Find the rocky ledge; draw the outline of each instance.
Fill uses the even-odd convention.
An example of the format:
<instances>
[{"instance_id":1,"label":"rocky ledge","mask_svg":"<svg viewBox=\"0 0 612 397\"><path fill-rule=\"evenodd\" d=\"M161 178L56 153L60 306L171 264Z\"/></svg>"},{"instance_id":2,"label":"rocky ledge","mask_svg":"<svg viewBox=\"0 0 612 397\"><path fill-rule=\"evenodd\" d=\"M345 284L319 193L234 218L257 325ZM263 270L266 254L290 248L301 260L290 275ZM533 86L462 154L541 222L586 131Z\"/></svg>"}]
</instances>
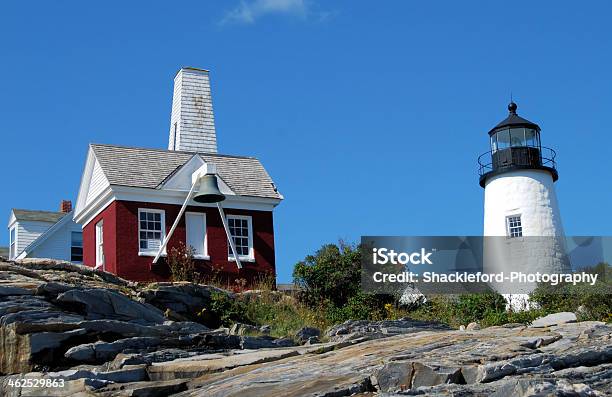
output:
<instances>
[{"instance_id":1,"label":"rocky ledge","mask_svg":"<svg viewBox=\"0 0 612 397\"><path fill-rule=\"evenodd\" d=\"M237 325L231 329L210 329L187 318L208 305L215 288L187 283L162 283L142 286L84 267L56 261L25 261L18 263L0 262L0 395L5 396L320 396L376 395L495 396L517 395L602 396L612 391L612 326L597 322L574 322L570 314L547 317L529 328L519 324L481 329L470 325L464 330L451 330L444 326L405 319L379 322L355 321L333 326L323 337L314 329L305 329L293 339L276 339L265 335L266 330ZM247 336L257 330L261 336Z\"/></svg>"}]
</instances>

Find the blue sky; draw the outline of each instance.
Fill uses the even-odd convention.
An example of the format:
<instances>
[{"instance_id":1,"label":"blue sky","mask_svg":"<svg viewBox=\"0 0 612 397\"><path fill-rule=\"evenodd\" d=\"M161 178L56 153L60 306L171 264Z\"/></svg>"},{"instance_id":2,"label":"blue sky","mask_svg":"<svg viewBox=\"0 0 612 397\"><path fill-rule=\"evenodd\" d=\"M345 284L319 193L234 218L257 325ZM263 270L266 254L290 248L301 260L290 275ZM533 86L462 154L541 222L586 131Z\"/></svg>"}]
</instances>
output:
<instances>
[{"instance_id":1,"label":"blue sky","mask_svg":"<svg viewBox=\"0 0 612 397\"><path fill-rule=\"evenodd\" d=\"M289 281L294 264L326 242L357 241L361 235L479 235L482 231L483 191L477 181L477 155L487 150L487 131L505 116L511 91L520 115L541 125L543 144L557 149L560 178L556 186L567 235L611 235L612 141L610 118L612 99L611 5L604 2L439 2L391 1L387 2L268 0L222 1L182 1L180 7L170 2L42 2L4 2L0 7L0 129L3 139L1 162L4 176L0 209L8 221L10 207L56 210L62 198L75 199L88 143L92 142L163 148L167 145L173 75L181 65L211 69L219 148L221 153L256 156L262 161L286 198L275 213L278 280ZM8 244L8 230L0 243Z\"/></svg>"}]
</instances>

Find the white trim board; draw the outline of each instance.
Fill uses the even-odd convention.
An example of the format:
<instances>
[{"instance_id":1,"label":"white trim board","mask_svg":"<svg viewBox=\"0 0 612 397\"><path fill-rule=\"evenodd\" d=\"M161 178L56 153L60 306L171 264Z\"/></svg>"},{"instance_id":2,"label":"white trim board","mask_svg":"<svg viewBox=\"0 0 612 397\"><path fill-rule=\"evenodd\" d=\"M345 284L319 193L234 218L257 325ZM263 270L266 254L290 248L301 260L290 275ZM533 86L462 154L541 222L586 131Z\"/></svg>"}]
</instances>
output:
<instances>
[{"instance_id":1,"label":"white trim board","mask_svg":"<svg viewBox=\"0 0 612 397\"><path fill-rule=\"evenodd\" d=\"M79 212L74 214L74 221L82 226L82 227L89 223L98 215L112 203L115 199L111 185L105 189L105 191L96 198L96 200Z\"/></svg>"},{"instance_id":2,"label":"white trim board","mask_svg":"<svg viewBox=\"0 0 612 397\"><path fill-rule=\"evenodd\" d=\"M75 214L81 211L86 205L86 199L88 194L91 178L93 171L93 164L95 156L91 147L89 145L85 164L83 170L79 187L79 191L77 197L75 205Z\"/></svg>"},{"instance_id":3,"label":"white trim board","mask_svg":"<svg viewBox=\"0 0 612 397\"><path fill-rule=\"evenodd\" d=\"M12 209L10 215L8 225L7 227L10 229L17 221L16 217L14 213L14 209Z\"/></svg>"},{"instance_id":4,"label":"white trim board","mask_svg":"<svg viewBox=\"0 0 612 397\"><path fill-rule=\"evenodd\" d=\"M79 213L75 215L74 221L82 225L87 224L115 200L122 201L126 201L176 205L181 206L185 199L186 193L181 191L177 191L130 187L110 185L95 201L91 203ZM235 209L265 211L272 211L281 201L280 199L240 196L228 196L226 200L222 202L223 207L227 209ZM190 206L216 208L216 204L208 204L198 203L192 200L189 204Z\"/></svg>"},{"instance_id":5,"label":"white trim board","mask_svg":"<svg viewBox=\"0 0 612 397\"><path fill-rule=\"evenodd\" d=\"M96 201L101 194L103 194L110 184L100 165L96 156L90 145L88 152L87 158L80 185L75 208L75 213L81 213L92 201Z\"/></svg>"}]
</instances>

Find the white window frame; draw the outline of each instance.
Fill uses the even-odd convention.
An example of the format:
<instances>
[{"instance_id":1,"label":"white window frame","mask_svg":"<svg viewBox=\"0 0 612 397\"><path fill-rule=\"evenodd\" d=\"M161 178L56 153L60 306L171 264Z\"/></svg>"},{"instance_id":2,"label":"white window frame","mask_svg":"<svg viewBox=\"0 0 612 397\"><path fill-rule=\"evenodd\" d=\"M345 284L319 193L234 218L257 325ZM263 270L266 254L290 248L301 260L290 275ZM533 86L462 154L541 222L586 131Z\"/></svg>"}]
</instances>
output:
<instances>
[{"instance_id":1,"label":"white window frame","mask_svg":"<svg viewBox=\"0 0 612 397\"><path fill-rule=\"evenodd\" d=\"M185 212L185 238L186 236L185 244L187 244L188 237L187 218L188 215L194 215L203 217L204 236L203 249L204 253L201 255L195 254L194 257L195 259L208 260L210 259L208 248L208 239L207 224L206 213L200 212Z\"/></svg>"},{"instance_id":2,"label":"white window frame","mask_svg":"<svg viewBox=\"0 0 612 397\"><path fill-rule=\"evenodd\" d=\"M518 238L523 237L523 228L522 215L520 214L512 214L514 215L510 215L506 216L506 225L507 237L510 238ZM511 226L511 219L514 218L518 218L519 226ZM518 230L519 235L513 235L515 230Z\"/></svg>"},{"instance_id":3,"label":"white window frame","mask_svg":"<svg viewBox=\"0 0 612 397\"><path fill-rule=\"evenodd\" d=\"M17 256L17 225L14 226L9 229L9 259L12 260Z\"/></svg>"},{"instance_id":4,"label":"white window frame","mask_svg":"<svg viewBox=\"0 0 612 397\"><path fill-rule=\"evenodd\" d=\"M71 262L76 263L82 263L83 259L80 260L82 261L73 261L72 258L72 249L75 248L81 248L81 258L83 258L83 252L84 254L83 247L83 235L82 231L77 231L71 230L70 233L70 258ZM80 233L81 235L81 246L79 247L74 245L73 234L76 233Z\"/></svg>"},{"instance_id":5,"label":"white window frame","mask_svg":"<svg viewBox=\"0 0 612 397\"><path fill-rule=\"evenodd\" d=\"M95 224L95 240L96 244L95 245L96 249L95 260L95 269L102 267L102 270L106 271L105 263L104 246L104 222L105 221L101 220Z\"/></svg>"},{"instance_id":6,"label":"white window frame","mask_svg":"<svg viewBox=\"0 0 612 397\"><path fill-rule=\"evenodd\" d=\"M252 217L244 215L226 215L226 219L228 223L228 229L231 229L229 225L229 219L242 220L247 220L248 238L248 243L249 255L239 255L240 261L251 262L255 262L254 253L253 240L253 236ZM231 247L228 240L228 261L235 261L233 251L230 255Z\"/></svg>"},{"instance_id":7,"label":"white window frame","mask_svg":"<svg viewBox=\"0 0 612 397\"><path fill-rule=\"evenodd\" d=\"M165 238L166 233L165 218L165 212L164 210L149 208L139 208L137 222L138 220L138 234L137 238L138 244L138 256L150 256L155 257L157 253L159 248L155 249L149 249L143 250L140 246L140 231L149 231L148 229L144 230L141 230L140 214L144 212L149 213L156 213L161 214L160 221L161 219L161 236L160 247L163 242ZM161 255L165 256L167 255L166 248L165 248Z\"/></svg>"}]
</instances>

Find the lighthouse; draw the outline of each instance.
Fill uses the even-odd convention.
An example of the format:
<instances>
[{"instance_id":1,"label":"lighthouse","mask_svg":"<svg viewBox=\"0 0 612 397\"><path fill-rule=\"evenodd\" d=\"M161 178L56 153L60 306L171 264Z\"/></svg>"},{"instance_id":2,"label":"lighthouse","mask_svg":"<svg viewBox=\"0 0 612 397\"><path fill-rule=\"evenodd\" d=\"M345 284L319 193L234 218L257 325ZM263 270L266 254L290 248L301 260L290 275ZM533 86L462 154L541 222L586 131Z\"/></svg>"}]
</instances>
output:
<instances>
[{"instance_id":1,"label":"lighthouse","mask_svg":"<svg viewBox=\"0 0 612 397\"><path fill-rule=\"evenodd\" d=\"M542 146L540 126L517 115L517 103L511 102L508 106L509 115L489 131L490 150L479 157L479 185L484 188L484 234L483 271L487 273L512 272L535 273L560 273L569 271L569 261L566 253L564 234L557 197L554 184L560 178L557 169L555 150ZM518 284L505 282L492 287L505 295L526 294L530 292L536 287L535 283Z\"/></svg>"}]
</instances>

